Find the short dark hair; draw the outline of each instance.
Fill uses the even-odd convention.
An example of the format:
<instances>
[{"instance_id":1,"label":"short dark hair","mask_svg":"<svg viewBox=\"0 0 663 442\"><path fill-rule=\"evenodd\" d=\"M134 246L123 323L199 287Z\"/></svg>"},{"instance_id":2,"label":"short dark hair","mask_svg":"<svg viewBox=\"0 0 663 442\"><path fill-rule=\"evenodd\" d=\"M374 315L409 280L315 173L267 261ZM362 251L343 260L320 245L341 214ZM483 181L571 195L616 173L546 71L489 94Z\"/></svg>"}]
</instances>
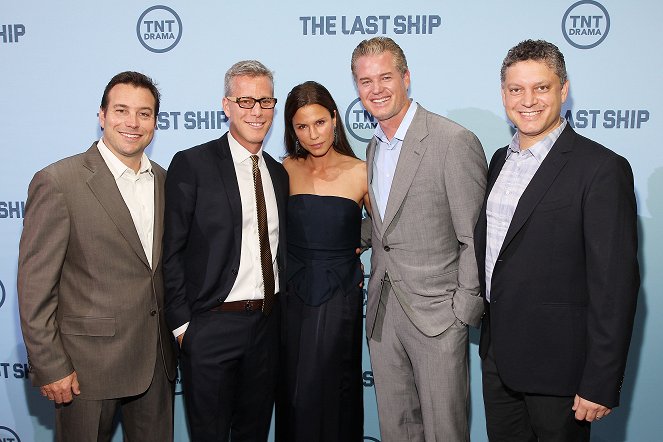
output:
<instances>
[{"instance_id":1,"label":"short dark hair","mask_svg":"<svg viewBox=\"0 0 663 442\"><path fill-rule=\"evenodd\" d=\"M156 84L151 78L141 73L133 71L126 71L118 74L113 77L106 86L104 90L100 106L102 110L106 111L108 104L108 95L113 87L119 84L129 84L135 87L148 89L154 97L155 101L155 119L158 114L160 106L160 98L161 96Z\"/></svg>"},{"instance_id":2,"label":"short dark hair","mask_svg":"<svg viewBox=\"0 0 663 442\"><path fill-rule=\"evenodd\" d=\"M285 105L284 118L285 127L284 136L284 140L287 158L307 158L308 152L304 149L297 149L296 146L297 137L293 127L292 120L297 110L307 105L317 104L327 109L332 117L336 116L336 132L335 141L333 145L334 150L343 155L357 158L348 140L338 108L330 93L325 87L318 83L313 81L308 81L294 87L288 94Z\"/></svg>"},{"instance_id":3,"label":"short dark hair","mask_svg":"<svg viewBox=\"0 0 663 442\"><path fill-rule=\"evenodd\" d=\"M567 81L567 72L563 55L557 46L549 42L542 40L533 40L529 39L519 43L509 50L502 64L500 75L501 83L504 83L506 75L506 70L512 65L519 62L528 60L541 61L545 62L556 74L559 78L562 85Z\"/></svg>"}]
</instances>

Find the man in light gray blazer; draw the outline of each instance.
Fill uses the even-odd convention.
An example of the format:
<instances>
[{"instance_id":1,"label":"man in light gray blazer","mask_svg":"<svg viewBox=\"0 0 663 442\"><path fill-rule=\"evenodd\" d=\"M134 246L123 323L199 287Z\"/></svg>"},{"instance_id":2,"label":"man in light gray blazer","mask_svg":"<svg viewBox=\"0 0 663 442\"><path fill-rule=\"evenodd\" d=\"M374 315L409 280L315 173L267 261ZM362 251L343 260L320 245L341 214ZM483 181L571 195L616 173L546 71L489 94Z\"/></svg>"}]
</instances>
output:
<instances>
[{"instance_id":1,"label":"man in light gray blazer","mask_svg":"<svg viewBox=\"0 0 663 442\"><path fill-rule=\"evenodd\" d=\"M403 50L392 40L383 36L360 42L352 56L352 71L363 106L379 123L367 149L369 191L372 209L371 233L373 246L366 316L366 329L374 375L381 432L383 442L426 441L469 441L468 421L468 325L478 326L483 312L483 300L479 295L478 273L474 255L473 232L485 190L487 164L481 144L473 133L451 121L428 111L407 97L410 75Z\"/></svg>"},{"instance_id":2,"label":"man in light gray blazer","mask_svg":"<svg viewBox=\"0 0 663 442\"><path fill-rule=\"evenodd\" d=\"M27 349L32 381L45 397L55 402L56 440L71 442L111 441L114 417L121 410L125 440L164 442L173 439L173 382L175 375L174 339L165 323L163 311L164 292L161 262L161 244L163 225L165 171L143 153L153 137L159 106L159 93L151 79L137 72L122 72L111 79L103 94L99 117L104 136L83 153L59 161L38 172L30 183L19 252L18 293L22 332Z\"/></svg>"}]
</instances>

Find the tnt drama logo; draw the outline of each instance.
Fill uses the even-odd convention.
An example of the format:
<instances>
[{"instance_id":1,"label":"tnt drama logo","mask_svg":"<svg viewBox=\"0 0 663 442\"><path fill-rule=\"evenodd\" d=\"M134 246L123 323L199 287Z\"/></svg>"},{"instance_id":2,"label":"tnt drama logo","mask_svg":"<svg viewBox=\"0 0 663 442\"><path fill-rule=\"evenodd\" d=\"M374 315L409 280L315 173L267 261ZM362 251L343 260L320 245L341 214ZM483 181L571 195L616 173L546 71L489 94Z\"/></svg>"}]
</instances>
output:
<instances>
[{"instance_id":1,"label":"tnt drama logo","mask_svg":"<svg viewBox=\"0 0 663 442\"><path fill-rule=\"evenodd\" d=\"M610 18L607 10L600 3L590 0L582 0L573 4L566 12L562 20L562 32L567 42L573 46L580 49L590 49L600 44L607 37L610 27Z\"/></svg>"},{"instance_id":2,"label":"tnt drama logo","mask_svg":"<svg viewBox=\"0 0 663 442\"><path fill-rule=\"evenodd\" d=\"M138 20L136 29L138 38L141 44L148 50L152 52L159 53L167 52L174 48L180 41L182 34L182 23L180 18L174 10L166 6L161 5L157 5L149 8L142 13Z\"/></svg>"},{"instance_id":3,"label":"tnt drama logo","mask_svg":"<svg viewBox=\"0 0 663 442\"><path fill-rule=\"evenodd\" d=\"M1 280L0 281L0 308L4 304L6 296L6 293L5 288Z\"/></svg>"},{"instance_id":4,"label":"tnt drama logo","mask_svg":"<svg viewBox=\"0 0 663 442\"><path fill-rule=\"evenodd\" d=\"M369 142L373 136L376 127L378 123L375 119L369 112L365 110L361 102L360 98L356 98L347 108L345 116L345 121L346 127L350 134L356 139L363 142Z\"/></svg>"},{"instance_id":5,"label":"tnt drama logo","mask_svg":"<svg viewBox=\"0 0 663 442\"><path fill-rule=\"evenodd\" d=\"M20 438L17 433L12 430L11 428L4 426L0 426L0 442L20 442Z\"/></svg>"}]
</instances>

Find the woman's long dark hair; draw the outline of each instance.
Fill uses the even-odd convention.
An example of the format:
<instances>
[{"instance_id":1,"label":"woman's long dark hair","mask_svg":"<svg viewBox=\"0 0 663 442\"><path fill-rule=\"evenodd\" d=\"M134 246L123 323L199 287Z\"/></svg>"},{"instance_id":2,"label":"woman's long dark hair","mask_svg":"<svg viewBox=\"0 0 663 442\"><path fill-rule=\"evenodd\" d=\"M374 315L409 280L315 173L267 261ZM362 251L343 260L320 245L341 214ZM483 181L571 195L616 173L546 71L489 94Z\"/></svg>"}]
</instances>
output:
<instances>
[{"instance_id":1,"label":"woman's long dark hair","mask_svg":"<svg viewBox=\"0 0 663 442\"><path fill-rule=\"evenodd\" d=\"M339 112L337 106L330 93L325 87L318 83L313 81L308 81L294 87L288 94L285 105L285 113L284 117L285 127L284 140L286 152L286 156L292 158L306 158L309 152L302 148L297 149L296 143L297 139L292 122L294 116L298 109L307 105L317 104L327 109L332 117L336 116L336 135L333 149L341 154L357 158L352 149L347 137L340 113Z\"/></svg>"}]
</instances>

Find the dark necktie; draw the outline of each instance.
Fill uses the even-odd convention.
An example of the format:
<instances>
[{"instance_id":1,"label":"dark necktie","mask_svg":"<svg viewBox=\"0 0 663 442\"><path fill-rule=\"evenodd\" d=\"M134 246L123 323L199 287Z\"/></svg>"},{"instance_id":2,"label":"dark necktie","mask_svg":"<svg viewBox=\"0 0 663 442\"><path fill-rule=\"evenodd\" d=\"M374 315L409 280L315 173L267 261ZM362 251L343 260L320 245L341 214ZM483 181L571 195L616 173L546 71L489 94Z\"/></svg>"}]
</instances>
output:
<instances>
[{"instance_id":1,"label":"dark necktie","mask_svg":"<svg viewBox=\"0 0 663 442\"><path fill-rule=\"evenodd\" d=\"M271 312L275 299L275 284L267 221L267 214L261 175L258 165L259 157L253 154L251 157L253 163L252 168L255 192L257 212L261 267L264 285L264 293L263 312L266 316Z\"/></svg>"}]
</instances>

